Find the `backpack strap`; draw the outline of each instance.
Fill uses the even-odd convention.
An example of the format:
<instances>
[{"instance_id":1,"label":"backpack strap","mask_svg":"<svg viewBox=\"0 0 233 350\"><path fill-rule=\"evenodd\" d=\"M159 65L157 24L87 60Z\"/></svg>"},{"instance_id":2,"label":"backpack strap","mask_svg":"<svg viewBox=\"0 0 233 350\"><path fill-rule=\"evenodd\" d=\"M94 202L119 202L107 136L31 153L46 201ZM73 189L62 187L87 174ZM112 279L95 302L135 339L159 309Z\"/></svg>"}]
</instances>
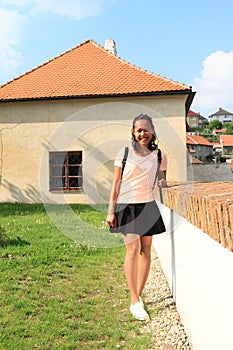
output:
<instances>
[{"instance_id":1,"label":"backpack strap","mask_svg":"<svg viewBox=\"0 0 233 350\"><path fill-rule=\"evenodd\" d=\"M162 158L162 154L161 149L158 149L158 162L160 166L161 164Z\"/></svg>"},{"instance_id":2,"label":"backpack strap","mask_svg":"<svg viewBox=\"0 0 233 350\"><path fill-rule=\"evenodd\" d=\"M126 162L128 156L129 148L130 147L125 147L124 158L123 156L122 165L122 171L121 178L122 178Z\"/></svg>"},{"instance_id":3,"label":"backpack strap","mask_svg":"<svg viewBox=\"0 0 233 350\"><path fill-rule=\"evenodd\" d=\"M158 149L157 158L158 156L158 164L154 180L153 187L154 189L156 181L156 180L158 176L161 163L162 159L162 153L160 149Z\"/></svg>"}]
</instances>

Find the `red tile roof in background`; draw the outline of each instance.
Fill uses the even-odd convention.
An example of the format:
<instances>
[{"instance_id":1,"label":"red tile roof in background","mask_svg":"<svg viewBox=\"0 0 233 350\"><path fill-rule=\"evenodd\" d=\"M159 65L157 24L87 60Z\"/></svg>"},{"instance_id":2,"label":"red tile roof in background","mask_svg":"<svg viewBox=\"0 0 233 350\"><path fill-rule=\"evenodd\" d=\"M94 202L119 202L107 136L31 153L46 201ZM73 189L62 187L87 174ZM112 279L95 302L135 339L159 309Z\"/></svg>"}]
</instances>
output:
<instances>
[{"instance_id":1,"label":"red tile roof in background","mask_svg":"<svg viewBox=\"0 0 233 350\"><path fill-rule=\"evenodd\" d=\"M191 116L200 117L200 114L198 113L196 113L191 110L189 110L187 115L191 117Z\"/></svg>"},{"instance_id":2,"label":"red tile roof in background","mask_svg":"<svg viewBox=\"0 0 233 350\"><path fill-rule=\"evenodd\" d=\"M227 129L218 129L220 130L216 129L212 131L214 132L212 133L218 134L219 132L219 134L223 133L227 131Z\"/></svg>"},{"instance_id":3,"label":"red tile roof in background","mask_svg":"<svg viewBox=\"0 0 233 350\"><path fill-rule=\"evenodd\" d=\"M192 164L203 164L203 162L193 156L192 157Z\"/></svg>"},{"instance_id":4,"label":"red tile roof in background","mask_svg":"<svg viewBox=\"0 0 233 350\"><path fill-rule=\"evenodd\" d=\"M233 135L220 135L220 142L222 146L233 146Z\"/></svg>"},{"instance_id":5,"label":"red tile roof in background","mask_svg":"<svg viewBox=\"0 0 233 350\"><path fill-rule=\"evenodd\" d=\"M60 98L113 95L144 94L167 92L185 92L193 92L191 87L152 73L137 67L129 63L109 52L92 40L87 40L76 47L58 56L13 80L5 84L0 87L0 101L9 100L34 99L47 98Z\"/></svg>"},{"instance_id":6,"label":"red tile roof in background","mask_svg":"<svg viewBox=\"0 0 233 350\"><path fill-rule=\"evenodd\" d=\"M197 145L212 146L212 142L211 144L208 140L201 136L197 135L186 135L186 144L193 145Z\"/></svg>"}]
</instances>

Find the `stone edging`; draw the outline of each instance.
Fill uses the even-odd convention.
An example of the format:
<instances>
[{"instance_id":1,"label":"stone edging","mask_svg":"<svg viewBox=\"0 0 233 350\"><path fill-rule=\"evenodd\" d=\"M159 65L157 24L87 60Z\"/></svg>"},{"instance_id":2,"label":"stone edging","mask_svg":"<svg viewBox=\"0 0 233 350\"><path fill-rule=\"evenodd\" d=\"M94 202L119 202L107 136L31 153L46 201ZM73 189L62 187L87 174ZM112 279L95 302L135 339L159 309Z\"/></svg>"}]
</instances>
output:
<instances>
[{"instance_id":1,"label":"stone edging","mask_svg":"<svg viewBox=\"0 0 233 350\"><path fill-rule=\"evenodd\" d=\"M221 244L223 247L228 249L233 253L233 181L227 182L201 182L169 183L168 187L163 189L164 204L174 211L179 215L183 217ZM159 199L158 192L155 197Z\"/></svg>"},{"instance_id":2,"label":"stone edging","mask_svg":"<svg viewBox=\"0 0 233 350\"><path fill-rule=\"evenodd\" d=\"M167 282L161 267L161 264L153 247L151 253L152 257L150 273L145 288L145 297L144 299L146 307L149 313L153 307L155 314L158 309L158 314L149 321L144 323L144 331L147 332L152 333L152 342L148 350L190 350L188 339L178 313Z\"/></svg>"}]
</instances>

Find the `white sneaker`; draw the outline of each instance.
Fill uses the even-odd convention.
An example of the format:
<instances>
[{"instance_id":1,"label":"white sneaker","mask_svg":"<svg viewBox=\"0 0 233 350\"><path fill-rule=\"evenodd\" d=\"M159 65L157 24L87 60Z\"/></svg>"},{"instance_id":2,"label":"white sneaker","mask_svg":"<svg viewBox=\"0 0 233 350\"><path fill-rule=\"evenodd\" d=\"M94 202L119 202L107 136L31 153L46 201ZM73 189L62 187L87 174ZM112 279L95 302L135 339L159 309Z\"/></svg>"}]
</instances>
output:
<instances>
[{"instance_id":1,"label":"white sneaker","mask_svg":"<svg viewBox=\"0 0 233 350\"><path fill-rule=\"evenodd\" d=\"M149 315L148 314L143 307L141 302L138 302L130 306L130 311L134 317L138 320L142 320L141 321L149 319Z\"/></svg>"},{"instance_id":2,"label":"white sneaker","mask_svg":"<svg viewBox=\"0 0 233 350\"><path fill-rule=\"evenodd\" d=\"M144 309L144 303L141 297L139 295L139 301L141 304Z\"/></svg>"}]
</instances>

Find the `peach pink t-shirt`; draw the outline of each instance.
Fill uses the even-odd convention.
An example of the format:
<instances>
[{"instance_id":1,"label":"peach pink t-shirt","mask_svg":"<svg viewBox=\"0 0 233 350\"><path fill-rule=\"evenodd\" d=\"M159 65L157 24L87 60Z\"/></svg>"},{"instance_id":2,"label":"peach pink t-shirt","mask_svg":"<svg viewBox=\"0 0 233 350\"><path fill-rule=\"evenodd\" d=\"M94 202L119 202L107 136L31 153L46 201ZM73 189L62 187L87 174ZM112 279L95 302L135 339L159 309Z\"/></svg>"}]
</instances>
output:
<instances>
[{"instance_id":1,"label":"peach pink t-shirt","mask_svg":"<svg viewBox=\"0 0 233 350\"><path fill-rule=\"evenodd\" d=\"M137 155L132 147L129 147L129 151L126 163L123 174L122 180L118 197L117 203L145 203L154 200L154 193L153 186L158 164L158 159L157 150L153 151L146 156L141 156ZM125 147L119 150L114 163L114 166L122 167L122 162L124 155ZM167 157L165 152L161 151L162 155L162 160L160 170L167 170Z\"/></svg>"}]
</instances>

